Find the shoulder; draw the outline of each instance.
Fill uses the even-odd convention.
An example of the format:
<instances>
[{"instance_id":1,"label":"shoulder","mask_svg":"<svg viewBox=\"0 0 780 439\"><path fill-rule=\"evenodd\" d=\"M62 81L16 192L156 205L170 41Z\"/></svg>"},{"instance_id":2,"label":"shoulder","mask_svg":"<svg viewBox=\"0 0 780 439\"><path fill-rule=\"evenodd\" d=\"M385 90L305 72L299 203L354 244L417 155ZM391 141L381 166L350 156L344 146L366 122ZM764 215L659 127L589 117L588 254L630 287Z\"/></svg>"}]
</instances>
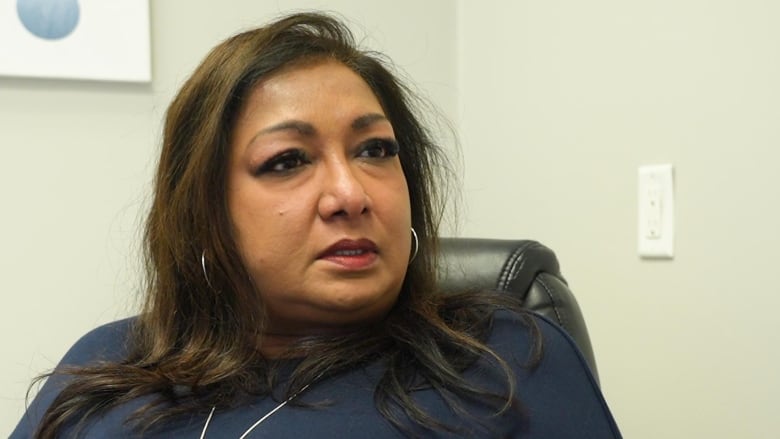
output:
<instances>
[{"instance_id":1,"label":"shoulder","mask_svg":"<svg viewBox=\"0 0 780 439\"><path fill-rule=\"evenodd\" d=\"M529 414L530 430L536 432L530 437L620 438L620 433L597 382L594 378L585 359L570 336L559 326L545 317L529 312L496 311L493 317L492 329L487 341L488 345L511 366L515 374L517 396ZM540 343L541 357L536 364L528 365L534 348Z\"/></svg>"},{"instance_id":2,"label":"shoulder","mask_svg":"<svg viewBox=\"0 0 780 439\"><path fill-rule=\"evenodd\" d=\"M500 310L494 313L490 333L486 342L495 352L512 366L517 366L519 378L536 381L554 380L560 382L560 375L565 375L584 387L598 389L598 385L591 372L587 363L572 338L559 326L545 317L532 312L517 312ZM534 362L534 355L537 351L540 357Z\"/></svg>"},{"instance_id":3,"label":"shoulder","mask_svg":"<svg viewBox=\"0 0 780 439\"><path fill-rule=\"evenodd\" d=\"M551 357L557 361L565 361L566 366L584 370L590 376L590 369L587 362L572 337L557 324L546 317L531 311L519 312L500 310L493 314L491 330L487 343L493 347L514 352L520 347L534 348L534 343L540 343L543 354L542 363L546 357ZM591 377L594 385L597 385L595 381Z\"/></svg>"},{"instance_id":4,"label":"shoulder","mask_svg":"<svg viewBox=\"0 0 780 439\"><path fill-rule=\"evenodd\" d=\"M123 360L128 355L133 327L137 319L132 317L102 325L90 331L77 340L67 352L28 407L25 413L10 437L12 439L32 437L34 431L47 409L59 393L70 381L70 377L67 373L67 368L88 366L102 361L115 362ZM56 373L61 369L64 373Z\"/></svg>"},{"instance_id":5,"label":"shoulder","mask_svg":"<svg viewBox=\"0 0 780 439\"><path fill-rule=\"evenodd\" d=\"M133 328L137 320L135 316L102 325L90 331L77 340L64 356L58 367L69 366L85 366L95 362L106 361L114 362L122 360L128 356Z\"/></svg>"}]
</instances>

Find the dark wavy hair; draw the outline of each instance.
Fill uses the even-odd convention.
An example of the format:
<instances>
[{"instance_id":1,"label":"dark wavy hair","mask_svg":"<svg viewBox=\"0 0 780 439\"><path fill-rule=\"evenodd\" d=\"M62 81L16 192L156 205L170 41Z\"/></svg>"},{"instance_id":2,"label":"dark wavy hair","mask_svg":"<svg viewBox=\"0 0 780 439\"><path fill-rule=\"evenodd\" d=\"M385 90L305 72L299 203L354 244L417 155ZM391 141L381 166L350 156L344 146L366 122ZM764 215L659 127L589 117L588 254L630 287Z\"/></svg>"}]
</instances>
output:
<instances>
[{"instance_id":1,"label":"dark wavy hair","mask_svg":"<svg viewBox=\"0 0 780 439\"><path fill-rule=\"evenodd\" d=\"M482 342L489 330L492 312L501 307L517 308L508 296L485 293L437 294L435 254L444 198L437 191L446 160L424 125L417 98L398 79L381 55L358 48L348 28L333 16L317 13L299 13L233 36L213 49L183 86L168 109L154 195L145 230L145 249L148 287L144 308L132 328L129 357L118 363L106 363L56 371L73 377L47 410L36 434L40 438L54 438L67 422L86 419L142 395L159 396L134 414L132 421L152 426L185 413L204 411L213 406L229 407L261 394L285 399L318 378L380 360L387 368L375 391L375 403L382 414L401 431L410 431L403 417L425 428L447 431L453 429L416 406L409 393L421 381L437 389L456 412L461 401L477 399L493 406L497 414L517 406L510 367ZM349 335L307 338L292 348L292 355L301 359L281 396L273 394L278 386L276 363L258 352L256 336L266 324L262 302L239 253L225 195L232 130L244 100L258 82L287 66L326 59L341 62L361 76L373 91L391 123L400 145L400 161L408 183L413 225L419 238L419 252L409 267L397 302L384 320ZM464 380L460 373L478 358L492 356L507 379L506 395L492 395ZM541 356L540 338L529 318L535 349L528 359L530 365ZM208 279L203 275L201 257L207 259Z\"/></svg>"}]
</instances>

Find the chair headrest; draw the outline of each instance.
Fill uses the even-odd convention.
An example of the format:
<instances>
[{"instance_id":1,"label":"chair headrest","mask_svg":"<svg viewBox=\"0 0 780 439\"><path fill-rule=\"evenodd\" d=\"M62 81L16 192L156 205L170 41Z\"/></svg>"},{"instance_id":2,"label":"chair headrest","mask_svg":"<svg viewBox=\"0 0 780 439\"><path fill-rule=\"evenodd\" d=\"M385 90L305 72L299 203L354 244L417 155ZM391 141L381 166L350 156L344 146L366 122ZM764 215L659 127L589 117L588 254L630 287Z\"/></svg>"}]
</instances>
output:
<instances>
[{"instance_id":1,"label":"chair headrest","mask_svg":"<svg viewBox=\"0 0 780 439\"><path fill-rule=\"evenodd\" d=\"M439 286L446 292L480 289L508 291L524 300L525 295L538 273L543 272L549 273L561 278L559 263L553 251L538 242L530 240L509 240L470 238L441 238L439 256Z\"/></svg>"}]
</instances>

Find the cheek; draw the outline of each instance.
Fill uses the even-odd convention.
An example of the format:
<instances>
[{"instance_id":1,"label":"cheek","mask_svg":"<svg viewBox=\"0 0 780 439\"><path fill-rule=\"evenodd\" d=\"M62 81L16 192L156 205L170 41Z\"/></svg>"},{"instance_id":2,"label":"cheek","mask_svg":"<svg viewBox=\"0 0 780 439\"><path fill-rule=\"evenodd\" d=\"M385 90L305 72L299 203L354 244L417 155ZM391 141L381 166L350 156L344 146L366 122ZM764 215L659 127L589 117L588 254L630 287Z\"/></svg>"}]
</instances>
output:
<instances>
[{"instance_id":1,"label":"cheek","mask_svg":"<svg viewBox=\"0 0 780 439\"><path fill-rule=\"evenodd\" d=\"M400 177L394 184L390 185L385 183L381 189L379 196L376 202L376 207L386 223L388 228L395 234L402 236L410 232L411 222L411 209L407 186L404 179Z\"/></svg>"},{"instance_id":2,"label":"cheek","mask_svg":"<svg viewBox=\"0 0 780 439\"><path fill-rule=\"evenodd\" d=\"M392 192L396 198L395 207L398 211L399 215L401 215L409 221L411 221L411 209L408 186L402 173Z\"/></svg>"},{"instance_id":3,"label":"cheek","mask_svg":"<svg viewBox=\"0 0 780 439\"><path fill-rule=\"evenodd\" d=\"M295 226L288 220L293 216L294 206L290 205L293 201L277 197L270 197L258 191L233 193L229 203L230 212L239 247L247 262L262 256L262 249L275 249L280 245L279 238L286 235L285 229Z\"/></svg>"},{"instance_id":4,"label":"cheek","mask_svg":"<svg viewBox=\"0 0 780 439\"><path fill-rule=\"evenodd\" d=\"M274 272L293 269L297 262L305 260L301 255L306 249L311 233L311 203L309 199L300 195L286 194L280 191L276 193L263 193L256 191L244 197L237 197L231 208L240 252L250 271L256 276L262 277Z\"/></svg>"}]
</instances>

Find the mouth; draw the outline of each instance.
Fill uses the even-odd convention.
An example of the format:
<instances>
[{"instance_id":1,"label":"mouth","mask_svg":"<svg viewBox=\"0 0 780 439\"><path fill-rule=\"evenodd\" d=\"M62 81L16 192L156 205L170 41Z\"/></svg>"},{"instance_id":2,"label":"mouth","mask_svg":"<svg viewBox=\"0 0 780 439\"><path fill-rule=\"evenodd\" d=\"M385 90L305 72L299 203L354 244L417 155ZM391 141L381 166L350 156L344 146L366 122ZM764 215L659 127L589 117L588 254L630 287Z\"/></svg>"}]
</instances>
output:
<instances>
[{"instance_id":1,"label":"mouth","mask_svg":"<svg viewBox=\"0 0 780 439\"><path fill-rule=\"evenodd\" d=\"M334 255L339 256L355 256L360 255L366 253L366 252L367 251L358 249L359 250L338 250L333 253Z\"/></svg>"},{"instance_id":2,"label":"mouth","mask_svg":"<svg viewBox=\"0 0 780 439\"><path fill-rule=\"evenodd\" d=\"M351 270L357 270L369 268L378 257L378 249L376 245L373 241L366 239L360 239L356 240L348 239L343 239L330 246L319 255L317 259L329 262L340 268Z\"/></svg>"}]
</instances>

